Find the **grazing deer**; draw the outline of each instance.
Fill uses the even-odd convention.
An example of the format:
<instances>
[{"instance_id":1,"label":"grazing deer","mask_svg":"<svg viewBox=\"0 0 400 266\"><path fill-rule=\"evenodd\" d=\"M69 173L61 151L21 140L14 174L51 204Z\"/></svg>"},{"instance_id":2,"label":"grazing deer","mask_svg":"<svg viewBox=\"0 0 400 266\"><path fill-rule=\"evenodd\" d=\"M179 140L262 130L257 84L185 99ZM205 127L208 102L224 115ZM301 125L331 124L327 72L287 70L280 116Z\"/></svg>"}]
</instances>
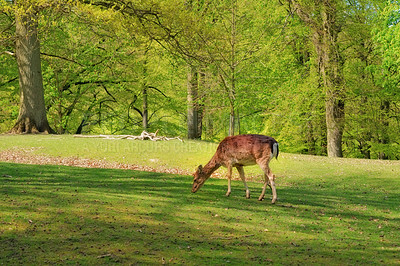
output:
<instances>
[{"instance_id":1,"label":"grazing deer","mask_svg":"<svg viewBox=\"0 0 400 266\"><path fill-rule=\"evenodd\" d=\"M228 179L228 190L225 196L229 196L231 192L231 185L232 167L236 167L243 182L246 190L246 198L250 198L250 192L246 184L243 166L258 164L264 172L264 176L265 180L261 195L258 200L263 200L267 185L271 188L273 197L272 198L272 203L274 203L277 199L275 184L275 176L270 172L269 163L274 157L277 158L279 153L279 147L277 141L271 137L261 135L249 134L247 135L241 135L226 137L219 145L214 155L208 163L203 168L201 164L194 174L194 178L192 190L193 193L199 190L204 183L211 175L215 171L221 166L227 167L228 171L227 175Z\"/></svg>"}]
</instances>

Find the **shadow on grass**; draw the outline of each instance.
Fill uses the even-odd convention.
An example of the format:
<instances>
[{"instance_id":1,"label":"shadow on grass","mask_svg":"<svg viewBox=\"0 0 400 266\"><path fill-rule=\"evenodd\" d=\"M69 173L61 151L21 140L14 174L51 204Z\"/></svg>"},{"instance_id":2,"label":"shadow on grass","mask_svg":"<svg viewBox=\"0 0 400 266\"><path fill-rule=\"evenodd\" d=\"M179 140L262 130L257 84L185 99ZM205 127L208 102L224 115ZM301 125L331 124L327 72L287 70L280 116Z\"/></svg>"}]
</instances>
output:
<instances>
[{"instance_id":1,"label":"shadow on grass","mask_svg":"<svg viewBox=\"0 0 400 266\"><path fill-rule=\"evenodd\" d=\"M398 262L397 256L399 237L392 232L399 229L398 192L389 190L384 195L375 191L360 190L356 187L349 187L347 191L332 185L318 189L312 184L278 188L279 202L275 205L270 204L268 196L264 202L257 202L257 197L261 190L261 183L250 183L253 199L245 200L242 182L234 182L232 195L228 198L224 196L226 189L226 180L209 180L197 194L190 193L192 177L124 170L90 169L59 166L38 166L0 163L0 213L0 261L9 264L92 264L96 263L155 264L167 263L188 264L226 264L311 263L332 263L336 264Z\"/></svg>"}]
</instances>

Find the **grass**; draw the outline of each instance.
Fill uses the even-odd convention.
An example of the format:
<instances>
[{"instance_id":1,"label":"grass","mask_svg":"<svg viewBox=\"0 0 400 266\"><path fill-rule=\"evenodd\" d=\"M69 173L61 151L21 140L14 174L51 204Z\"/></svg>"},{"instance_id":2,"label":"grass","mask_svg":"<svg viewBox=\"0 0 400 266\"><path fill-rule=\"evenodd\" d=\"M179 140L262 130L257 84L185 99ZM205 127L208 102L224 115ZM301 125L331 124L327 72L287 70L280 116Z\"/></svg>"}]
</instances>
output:
<instances>
[{"instance_id":1,"label":"grass","mask_svg":"<svg viewBox=\"0 0 400 266\"><path fill-rule=\"evenodd\" d=\"M179 168L192 171L199 163L206 163L215 151L217 146L215 143L211 143L196 141L190 141L182 142L178 140L153 142L153 141L115 140L109 139L87 138L76 138L70 135L0 135L0 150L24 148L33 148L33 154L43 154L53 156L82 158L86 158L130 164L144 165L155 168L162 166L173 168Z\"/></svg>"},{"instance_id":2,"label":"grass","mask_svg":"<svg viewBox=\"0 0 400 266\"><path fill-rule=\"evenodd\" d=\"M338 265L371 264L398 265L400 261L400 178L400 162L394 162L341 159L294 155L283 153L279 160L272 163L272 168L278 177L277 184L278 202L273 206L268 199L262 202L256 200L262 188L260 182L248 182L253 197L246 201L243 186L240 181L233 182L231 197L225 197L226 180L211 178L197 194L190 193L192 178L188 176L114 169L95 169L61 166L0 163L0 262L5 265L28 264L186 264L195 265L218 264L321 264ZM104 148L110 140L88 139L78 139L68 136L0 136L0 150L35 148L33 153L59 156L88 157L136 164L157 162L168 167L192 168L199 163L204 163L212 156L214 144L198 142L172 143L130 143L138 147L136 151L123 150L126 144L114 143L115 150ZM164 151L170 145L183 145L174 150ZM258 168L252 168L248 172L254 171L254 179L258 180Z\"/></svg>"}]
</instances>

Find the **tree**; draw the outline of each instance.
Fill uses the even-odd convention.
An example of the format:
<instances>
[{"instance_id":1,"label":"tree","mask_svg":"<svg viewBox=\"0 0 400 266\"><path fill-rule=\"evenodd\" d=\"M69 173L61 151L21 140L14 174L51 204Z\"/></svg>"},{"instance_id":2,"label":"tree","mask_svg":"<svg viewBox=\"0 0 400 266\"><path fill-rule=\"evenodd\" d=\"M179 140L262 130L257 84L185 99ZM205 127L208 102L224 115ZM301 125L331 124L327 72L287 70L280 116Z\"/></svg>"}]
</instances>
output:
<instances>
[{"instance_id":1,"label":"tree","mask_svg":"<svg viewBox=\"0 0 400 266\"><path fill-rule=\"evenodd\" d=\"M400 59L399 55L400 47L400 3L397 1L388 1L386 7L384 7L375 21L372 39L373 43L376 47L375 52L375 56L379 56L380 61L375 63L369 68L374 78L375 85L380 89L376 94L378 99L376 107L379 119L376 123L374 135L374 141L372 141L370 150L378 154L378 158L383 159L399 159L400 141L398 133L398 129L400 125L399 107L400 101Z\"/></svg>"},{"instance_id":2,"label":"tree","mask_svg":"<svg viewBox=\"0 0 400 266\"><path fill-rule=\"evenodd\" d=\"M188 65L187 90L187 103L188 107L187 114L187 131L188 131L187 135L188 139L197 139L201 137L201 130L199 133L199 123L200 117L198 101L198 75L199 73L196 68L192 65Z\"/></svg>"},{"instance_id":3,"label":"tree","mask_svg":"<svg viewBox=\"0 0 400 266\"><path fill-rule=\"evenodd\" d=\"M199 70L199 62L198 58L191 59L191 56L187 55L182 55L187 64L187 135L188 139L201 139L202 133L202 118L203 118L200 101L201 101L199 90L201 86L200 81L201 81L200 76L202 75ZM187 14L192 16L193 22L195 21L194 18L196 14L197 14L201 20L205 14L202 11L207 8L207 4L199 1L195 1L191 0L186 3ZM197 50L197 54L202 52ZM203 46L199 45L200 50Z\"/></svg>"},{"instance_id":4,"label":"tree","mask_svg":"<svg viewBox=\"0 0 400 266\"><path fill-rule=\"evenodd\" d=\"M312 42L316 51L317 55L318 70L322 78L323 84L325 91L325 103L327 134L327 151L329 157L342 157L342 140L345 118L345 89L343 73L343 65L344 61L340 52L338 42L339 33L342 31L342 21L340 15L340 1L334 0L312 1L301 1L289 0L289 4L305 24L309 26L311 33Z\"/></svg>"},{"instance_id":5,"label":"tree","mask_svg":"<svg viewBox=\"0 0 400 266\"><path fill-rule=\"evenodd\" d=\"M44 98L44 92L41 67L40 50L40 46L38 38L38 23L37 25L38 6L22 1L14 1L16 28L15 26L16 41L15 54L19 71L20 99L20 106L18 118L14 126L10 131L12 133L39 133L37 132L54 133L50 127L47 119Z\"/></svg>"},{"instance_id":6,"label":"tree","mask_svg":"<svg viewBox=\"0 0 400 266\"><path fill-rule=\"evenodd\" d=\"M274 3L265 3L257 1L247 1L225 0L223 1L214 1L210 3L208 18L213 29L212 34L206 35L201 31L198 32L203 50L207 52L207 58L209 63L209 67L217 78L220 87L224 93L225 98L222 102L228 111L229 115L229 120L228 135L241 134L240 120L241 108L247 100L251 102L257 93L249 88L254 81L247 74L254 75L255 64L259 63L256 58L260 56L259 52L265 44L266 35L272 34L272 20L267 16L269 8L273 9ZM249 116L260 111L246 110L244 116ZM221 103L221 98L217 100Z\"/></svg>"},{"instance_id":7,"label":"tree","mask_svg":"<svg viewBox=\"0 0 400 266\"><path fill-rule=\"evenodd\" d=\"M146 0L142 1L118 0L79 1L72 11L57 9L62 6L67 7L68 1L30 0L19 2L0 0L2 12L0 16L0 44L4 52L0 56L0 104L8 106L0 109L1 130L12 128L11 120L17 118L17 87L18 74L15 56L15 14L31 14L31 27L36 26L40 47L45 109L50 127L61 133L128 133L140 131L144 128L161 130L165 134L187 134L189 138L201 138L219 140L228 134L247 133L263 133L277 137L286 151L323 155L374 158L398 158L399 99L398 34L398 3L381 0L322 0L254 1L221 0L217 1ZM32 13L20 11L17 7L22 4L34 7Z\"/></svg>"},{"instance_id":8,"label":"tree","mask_svg":"<svg viewBox=\"0 0 400 266\"><path fill-rule=\"evenodd\" d=\"M169 107L168 98L164 92L165 73L163 68L165 64L160 62L162 53L151 42L134 32L129 32L123 23L123 18L116 12L100 10L95 6L90 9L81 9L62 19L52 20L51 24L56 26L44 40L45 53L44 60L46 86L49 90L47 101L50 117L54 123L54 127L61 133L73 132L80 133L97 132L106 133L127 132L131 133L151 126L151 121L158 119L157 115L160 111Z\"/></svg>"}]
</instances>

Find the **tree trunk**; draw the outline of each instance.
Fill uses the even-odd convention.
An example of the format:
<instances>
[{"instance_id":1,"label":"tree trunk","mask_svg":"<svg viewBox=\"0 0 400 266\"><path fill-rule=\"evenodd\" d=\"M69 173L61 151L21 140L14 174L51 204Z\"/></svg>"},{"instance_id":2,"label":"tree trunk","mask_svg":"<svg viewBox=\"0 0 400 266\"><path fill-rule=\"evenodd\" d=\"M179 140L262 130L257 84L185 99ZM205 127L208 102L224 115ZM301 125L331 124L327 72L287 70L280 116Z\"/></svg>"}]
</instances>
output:
<instances>
[{"instance_id":1,"label":"tree trunk","mask_svg":"<svg viewBox=\"0 0 400 266\"><path fill-rule=\"evenodd\" d=\"M46 115L41 67L39 40L37 36L37 27L36 16L32 14L16 15L16 54L19 73L20 97L20 104L19 115L16 123L9 133L37 133L41 132L50 133L55 133L50 127Z\"/></svg>"},{"instance_id":2,"label":"tree trunk","mask_svg":"<svg viewBox=\"0 0 400 266\"><path fill-rule=\"evenodd\" d=\"M327 147L328 157L343 157L342 148L342 140L344 124L344 101L339 99L335 99L331 93L327 93L326 108L326 113L327 135Z\"/></svg>"},{"instance_id":3,"label":"tree trunk","mask_svg":"<svg viewBox=\"0 0 400 266\"><path fill-rule=\"evenodd\" d=\"M343 61L340 55L338 47L337 40L340 29L336 21L337 12L335 5L332 1L326 0L323 2L322 21L322 29L318 34L320 35L321 41L316 43L322 45L316 49L319 53L320 65L320 69L323 79L326 92L326 113L327 135L327 146L328 157L343 157L342 150L342 139L344 127L345 112L344 109L344 90Z\"/></svg>"},{"instance_id":4,"label":"tree trunk","mask_svg":"<svg viewBox=\"0 0 400 266\"><path fill-rule=\"evenodd\" d=\"M324 86L326 98L325 100L327 133L327 152L329 157L342 157L342 138L344 126L345 113L344 108L344 89L343 62L338 47L337 39L341 29L337 19L336 0L329 0L317 1L314 3L318 6L320 14L314 13L303 6L297 1L289 0L289 2L295 9L300 18L310 27L313 32L312 40L317 56L317 61L319 68L319 73L322 78Z\"/></svg>"},{"instance_id":5,"label":"tree trunk","mask_svg":"<svg viewBox=\"0 0 400 266\"><path fill-rule=\"evenodd\" d=\"M380 135L378 142L382 144L388 144L390 139L388 134L389 122L390 103L388 100L384 100L381 104L380 108L382 113L381 114L382 118L379 120L383 121L382 124ZM390 158L389 157L385 152L386 151L382 151L378 153L378 158L382 160L386 160Z\"/></svg>"},{"instance_id":6,"label":"tree trunk","mask_svg":"<svg viewBox=\"0 0 400 266\"><path fill-rule=\"evenodd\" d=\"M145 83L142 92L143 100L142 107L143 111L142 124L143 130L146 130L148 127L148 99L147 86Z\"/></svg>"},{"instance_id":7,"label":"tree trunk","mask_svg":"<svg viewBox=\"0 0 400 266\"><path fill-rule=\"evenodd\" d=\"M198 95L198 74L197 69L193 66L189 66L188 72L187 95L187 105L188 103L187 118L188 139L199 139L199 131L198 133L199 128L198 124L199 116L197 101ZM201 137L201 132L200 135Z\"/></svg>"},{"instance_id":8,"label":"tree trunk","mask_svg":"<svg viewBox=\"0 0 400 266\"><path fill-rule=\"evenodd\" d=\"M196 139L201 139L202 134L203 130L203 120L205 113L205 106L202 100L204 91L207 91L206 84L206 75L204 69L202 69L202 70L198 72L198 83L197 102L196 100L197 108L197 135Z\"/></svg>"},{"instance_id":9,"label":"tree trunk","mask_svg":"<svg viewBox=\"0 0 400 266\"><path fill-rule=\"evenodd\" d=\"M236 96L235 98L236 88L236 64L237 66L236 57L237 49L236 45L237 39L237 19L236 21L237 1L235 0L231 4L231 38L230 43L231 47L230 70L230 77L229 75L230 82L230 86L229 93L228 97L230 98L230 117L229 132L229 136L235 135L236 117L235 106Z\"/></svg>"},{"instance_id":10,"label":"tree trunk","mask_svg":"<svg viewBox=\"0 0 400 266\"><path fill-rule=\"evenodd\" d=\"M228 131L229 136L231 136L235 135L235 111L233 106L232 105L230 111L229 128L229 133Z\"/></svg>"}]
</instances>

